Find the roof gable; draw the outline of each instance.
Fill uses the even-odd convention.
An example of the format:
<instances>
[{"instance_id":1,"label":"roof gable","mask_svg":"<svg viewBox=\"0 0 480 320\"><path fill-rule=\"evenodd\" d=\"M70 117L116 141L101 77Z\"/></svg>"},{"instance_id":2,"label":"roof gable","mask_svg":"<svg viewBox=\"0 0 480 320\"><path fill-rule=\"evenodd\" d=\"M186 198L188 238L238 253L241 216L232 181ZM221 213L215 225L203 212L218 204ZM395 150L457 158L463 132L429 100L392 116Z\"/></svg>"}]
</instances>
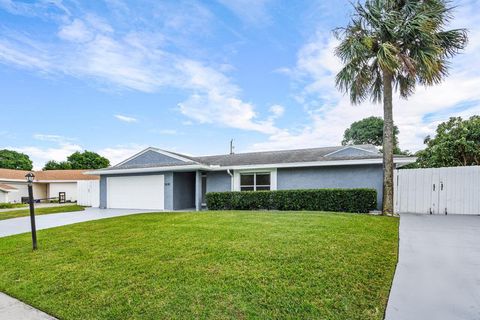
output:
<instances>
[{"instance_id":1,"label":"roof gable","mask_svg":"<svg viewBox=\"0 0 480 320\"><path fill-rule=\"evenodd\" d=\"M152 148L148 148L126 160L114 166L113 168L127 168L132 167L153 166L153 165L157 166L177 164L180 165L193 162L191 160L183 157L177 154L168 152L163 150Z\"/></svg>"},{"instance_id":2,"label":"roof gable","mask_svg":"<svg viewBox=\"0 0 480 320\"><path fill-rule=\"evenodd\" d=\"M348 146L346 147L338 150L325 155L325 157L332 158L352 158L359 157L378 156L379 154L378 150L374 149L373 150L369 149L366 149L354 146Z\"/></svg>"}]
</instances>

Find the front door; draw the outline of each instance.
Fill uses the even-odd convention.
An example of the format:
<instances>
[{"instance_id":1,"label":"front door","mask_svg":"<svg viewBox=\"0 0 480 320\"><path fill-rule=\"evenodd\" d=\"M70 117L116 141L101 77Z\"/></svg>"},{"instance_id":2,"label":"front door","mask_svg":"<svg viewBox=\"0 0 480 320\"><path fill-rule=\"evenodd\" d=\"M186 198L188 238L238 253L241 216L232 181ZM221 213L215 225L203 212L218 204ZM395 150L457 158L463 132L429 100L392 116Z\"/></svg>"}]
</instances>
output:
<instances>
[{"instance_id":1,"label":"front door","mask_svg":"<svg viewBox=\"0 0 480 320\"><path fill-rule=\"evenodd\" d=\"M202 198L201 196L202 203L201 201L202 206L206 206L206 194L207 180L207 176L206 174L202 174L201 182L202 190Z\"/></svg>"}]
</instances>

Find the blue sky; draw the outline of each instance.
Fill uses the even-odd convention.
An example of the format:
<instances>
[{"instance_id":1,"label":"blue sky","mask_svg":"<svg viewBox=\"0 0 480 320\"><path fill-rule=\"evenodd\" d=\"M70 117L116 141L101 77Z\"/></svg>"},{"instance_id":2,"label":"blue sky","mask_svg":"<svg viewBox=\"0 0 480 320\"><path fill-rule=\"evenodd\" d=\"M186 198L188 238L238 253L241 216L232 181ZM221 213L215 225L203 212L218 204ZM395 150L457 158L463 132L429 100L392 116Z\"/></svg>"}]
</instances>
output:
<instances>
[{"instance_id":1,"label":"blue sky","mask_svg":"<svg viewBox=\"0 0 480 320\"><path fill-rule=\"evenodd\" d=\"M381 115L381 106L368 103L354 107L334 87L333 79L341 64L332 53L337 41L331 35L331 29L347 24L351 9L348 1L213 0L207 1L130 1L116 0L82 1L20 1L0 0L0 147L18 150L30 155L39 169L48 159L63 160L74 151L87 149L99 152L115 163L149 145L194 155L228 153L229 139L234 138L237 152L244 151L339 145L344 130L353 122L371 115ZM480 14L480 1L457 1L457 16L451 27L467 27L470 31L470 43L465 53L453 60L450 78L439 86L427 89L419 88L416 95L406 101L396 98L394 108L395 120L400 129L400 147L411 150L421 149L424 136L432 133L438 123L454 115L468 116L480 113Z\"/></svg>"}]
</instances>

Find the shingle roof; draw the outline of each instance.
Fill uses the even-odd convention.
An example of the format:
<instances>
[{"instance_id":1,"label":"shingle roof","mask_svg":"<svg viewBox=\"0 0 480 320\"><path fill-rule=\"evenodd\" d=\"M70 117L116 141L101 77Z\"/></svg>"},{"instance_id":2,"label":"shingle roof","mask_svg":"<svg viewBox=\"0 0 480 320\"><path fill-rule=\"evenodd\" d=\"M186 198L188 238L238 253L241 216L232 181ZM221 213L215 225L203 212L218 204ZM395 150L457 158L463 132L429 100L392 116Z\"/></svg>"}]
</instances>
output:
<instances>
[{"instance_id":1,"label":"shingle roof","mask_svg":"<svg viewBox=\"0 0 480 320\"><path fill-rule=\"evenodd\" d=\"M366 145L362 146L348 146L328 147L290 150L271 151L244 153L223 155L196 157L197 161L210 165L230 166L243 165L268 164L272 164L321 161L342 160L367 159L381 158L382 154L372 145ZM341 150L347 149L349 147L358 149L363 155L335 156L332 154Z\"/></svg>"},{"instance_id":2,"label":"shingle roof","mask_svg":"<svg viewBox=\"0 0 480 320\"><path fill-rule=\"evenodd\" d=\"M100 178L97 176L87 175L83 174L88 170L48 170L44 171L33 171L35 177L35 181L50 181L54 180L65 181L92 180L97 180ZM0 169L0 180L20 180L25 181L25 175L30 171L7 169Z\"/></svg>"},{"instance_id":3,"label":"shingle roof","mask_svg":"<svg viewBox=\"0 0 480 320\"><path fill-rule=\"evenodd\" d=\"M100 170L115 170L122 169L143 168L148 168L161 166L157 163L149 163L147 164L143 164L125 165L115 166L103 169ZM192 165L199 164L201 163L190 161L186 162L174 162L168 163L162 162L161 165L162 167L168 167L179 166Z\"/></svg>"},{"instance_id":4,"label":"shingle roof","mask_svg":"<svg viewBox=\"0 0 480 320\"><path fill-rule=\"evenodd\" d=\"M0 168L0 180L4 179L13 180L25 180L25 176L29 171L20 170L6 169Z\"/></svg>"},{"instance_id":5,"label":"shingle roof","mask_svg":"<svg viewBox=\"0 0 480 320\"><path fill-rule=\"evenodd\" d=\"M180 161L170 162L151 162L144 164L137 164L116 166L100 170L101 171L107 171L127 169L133 169L181 166L193 165L214 166L226 167L250 165L278 164L324 161L345 160L378 159L382 158L382 155L374 145L355 145L353 146L340 146L302 149L269 151L244 153L216 155L208 156L189 156L168 151L168 153L190 160L182 162ZM149 150L156 150L161 153L166 151L155 148L149 148Z\"/></svg>"},{"instance_id":6,"label":"shingle roof","mask_svg":"<svg viewBox=\"0 0 480 320\"><path fill-rule=\"evenodd\" d=\"M98 176L86 175L83 173L89 170L48 170L44 171L34 171L36 181L49 181L53 180L66 181L91 180L98 180L99 178Z\"/></svg>"}]
</instances>

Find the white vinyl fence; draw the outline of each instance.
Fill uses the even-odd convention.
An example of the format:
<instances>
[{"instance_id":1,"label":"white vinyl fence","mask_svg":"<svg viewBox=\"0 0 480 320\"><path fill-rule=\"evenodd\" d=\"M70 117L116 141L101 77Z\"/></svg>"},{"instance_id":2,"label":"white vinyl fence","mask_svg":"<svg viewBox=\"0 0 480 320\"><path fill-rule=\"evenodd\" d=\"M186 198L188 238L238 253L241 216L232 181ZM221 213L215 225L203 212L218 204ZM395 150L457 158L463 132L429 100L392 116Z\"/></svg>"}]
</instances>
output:
<instances>
[{"instance_id":1,"label":"white vinyl fence","mask_svg":"<svg viewBox=\"0 0 480 320\"><path fill-rule=\"evenodd\" d=\"M77 204L84 206L99 207L100 190L99 185L99 181L95 180L87 180L83 181L77 181Z\"/></svg>"},{"instance_id":2,"label":"white vinyl fence","mask_svg":"<svg viewBox=\"0 0 480 320\"><path fill-rule=\"evenodd\" d=\"M459 214L480 215L480 166L471 166L469 167L431 168L423 169L401 169L395 171L395 212L400 213L446 214Z\"/></svg>"}]
</instances>

